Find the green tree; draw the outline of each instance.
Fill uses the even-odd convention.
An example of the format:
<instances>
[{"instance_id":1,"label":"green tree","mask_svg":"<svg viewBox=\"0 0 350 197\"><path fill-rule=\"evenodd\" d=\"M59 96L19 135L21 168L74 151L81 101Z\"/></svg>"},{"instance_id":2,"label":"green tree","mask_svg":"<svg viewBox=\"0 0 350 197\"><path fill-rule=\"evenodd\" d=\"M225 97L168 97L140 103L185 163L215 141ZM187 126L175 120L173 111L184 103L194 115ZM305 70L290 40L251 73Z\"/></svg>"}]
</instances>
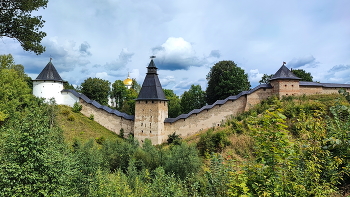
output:
<instances>
[{"instance_id":1,"label":"green tree","mask_svg":"<svg viewBox=\"0 0 350 197\"><path fill-rule=\"evenodd\" d=\"M261 84L269 84L270 82L270 80L273 76L273 74L270 75L264 74L262 78L259 82Z\"/></svg>"},{"instance_id":2,"label":"green tree","mask_svg":"<svg viewBox=\"0 0 350 197\"><path fill-rule=\"evenodd\" d=\"M46 36L45 32L40 31L40 28L42 28L45 21L43 20L41 16L32 16L32 12L40 9L41 8L46 8L48 0L36 0L18 1L13 1L7 0L1 1L0 12L0 38L4 36L15 39L19 42L24 50L29 51L34 51L37 55L42 53L45 51L45 47L40 44L41 40Z\"/></svg>"},{"instance_id":3,"label":"green tree","mask_svg":"<svg viewBox=\"0 0 350 197\"><path fill-rule=\"evenodd\" d=\"M181 101L179 97L172 91L174 90L167 89L163 89L164 93L166 97L169 101L168 102L168 117L170 118L174 118L180 115L181 113Z\"/></svg>"},{"instance_id":4,"label":"green tree","mask_svg":"<svg viewBox=\"0 0 350 197\"><path fill-rule=\"evenodd\" d=\"M73 191L71 185L75 183L72 180L77 172L73 167L74 165L72 158L64 145L62 131L56 127L51 127L51 117L54 116L49 113L56 113L46 107L51 108L48 104L41 104L41 106L31 107L15 119L13 119L1 128L0 136L1 140L0 152L0 196L71 196Z\"/></svg>"},{"instance_id":5,"label":"green tree","mask_svg":"<svg viewBox=\"0 0 350 197\"><path fill-rule=\"evenodd\" d=\"M123 104L126 98L127 90L128 90L125 86L122 80L116 80L112 85L111 98L113 98L115 99L116 107L119 111L123 106Z\"/></svg>"},{"instance_id":6,"label":"green tree","mask_svg":"<svg viewBox=\"0 0 350 197\"><path fill-rule=\"evenodd\" d=\"M301 81L308 81L312 82L313 80L313 78L310 72L306 72L305 70L301 69L293 69L292 71L294 75L295 75L300 78L301 78Z\"/></svg>"},{"instance_id":7,"label":"green tree","mask_svg":"<svg viewBox=\"0 0 350 197\"><path fill-rule=\"evenodd\" d=\"M181 109L182 113L188 113L194 109L199 109L205 105L206 104L205 97L205 92L202 90L200 85L191 85L191 88L187 91L185 91L181 97Z\"/></svg>"},{"instance_id":8,"label":"green tree","mask_svg":"<svg viewBox=\"0 0 350 197\"><path fill-rule=\"evenodd\" d=\"M224 99L229 96L236 95L243 91L249 90L251 85L248 79L248 75L244 71L244 70L237 66L237 64L232 61L220 61L213 66L210 70L207 76L208 86L206 92L206 99L208 104L213 104L217 100Z\"/></svg>"},{"instance_id":9,"label":"green tree","mask_svg":"<svg viewBox=\"0 0 350 197\"><path fill-rule=\"evenodd\" d=\"M0 55L0 69L12 69L16 71L19 77L24 79L28 85L30 89L33 89L33 83L31 77L30 77L26 74L25 74L24 70L24 66L20 64L15 64L15 62L13 56L10 54L6 55Z\"/></svg>"},{"instance_id":10,"label":"green tree","mask_svg":"<svg viewBox=\"0 0 350 197\"><path fill-rule=\"evenodd\" d=\"M70 82L66 82L62 85L64 85L64 89L69 89L76 90L76 89L73 84L68 83Z\"/></svg>"},{"instance_id":11,"label":"green tree","mask_svg":"<svg viewBox=\"0 0 350 197\"><path fill-rule=\"evenodd\" d=\"M81 84L81 92L89 98L98 102L103 105L107 105L108 103L108 97L110 93L110 83L109 81L98 78L91 78L91 77L87 79Z\"/></svg>"},{"instance_id":12,"label":"green tree","mask_svg":"<svg viewBox=\"0 0 350 197\"><path fill-rule=\"evenodd\" d=\"M136 79L133 78L132 80L132 84L131 89L133 89L138 93L139 93L141 89L141 85L137 83Z\"/></svg>"},{"instance_id":13,"label":"green tree","mask_svg":"<svg viewBox=\"0 0 350 197\"><path fill-rule=\"evenodd\" d=\"M127 89L124 102L123 101L122 109L121 107L120 111L128 114L133 115L135 114L135 100L138 96L138 94L134 89L130 88L131 89Z\"/></svg>"}]
</instances>

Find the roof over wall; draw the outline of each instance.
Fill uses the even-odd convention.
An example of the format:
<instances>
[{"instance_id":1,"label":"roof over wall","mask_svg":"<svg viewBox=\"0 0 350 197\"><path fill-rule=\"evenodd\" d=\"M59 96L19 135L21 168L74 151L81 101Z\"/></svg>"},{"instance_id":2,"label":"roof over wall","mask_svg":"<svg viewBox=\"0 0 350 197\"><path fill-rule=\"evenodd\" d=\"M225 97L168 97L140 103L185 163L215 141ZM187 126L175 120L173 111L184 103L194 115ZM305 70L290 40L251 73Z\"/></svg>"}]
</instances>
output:
<instances>
[{"instance_id":1,"label":"roof over wall","mask_svg":"<svg viewBox=\"0 0 350 197\"><path fill-rule=\"evenodd\" d=\"M112 109L107 106L102 105L97 102L94 100L89 99L88 97L81 93L76 92L75 90L69 89L65 89L60 92L68 92L72 94L78 98L82 99L83 100L87 103L92 105L99 109L103 110L111 114L113 114L117 116L122 117L125 119L130 120L134 120L134 116L133 115L129 115L127 114L114 109Z\"/></svg>"},{"instance_id":2,"label":"roof over wall","mask_svg":"<svg viewBox=\"0 0 350 197\"><path fill-rule=\"evenodd\" d=\"M274 75L270 80L281 79L294 79L298 80L302 79L297 77L284 65L281 66L281 67Z\"/></svg>"},{"instance_id":3,"label":"roof over wall","mask_svg":"<svg viewBox=\"0 0 350 197\"><path fill-rule=\"evenodd\" d=\"M180 119L185 119L192 115L193 114L197 114L205 110L207 110L211 109L217 105L222 105L229 101L233 101L238 99L242 96L248 95L258 90L259 89L270 89L273 87L269 84L262 84L254 88L249 91L244 91L234 96L230 96L223 100L218 100L214 103L212 105L208 105L204 106L200 109L195 109L190 112L187 114L182 114L175 118L166 118L164 122L167 123L171 123L175 122Z\"/></svg>"},{"instance_id":4,"label":"roof over wall","mask_svg":"<svg viewBox=\"0 0 350 197\"><path fill-rule=\"evenodd\" d=\"M63 82L62 78L61 78L51 61L45 66L45 67L35 80L32 81L41 81L45 80L50 81L59 81Z\"/></svg>"},{"instance_id":5,"label":"roof over wall","mask_svg":"<svg viewBox=\"0 0 350 197\"><path fill-rule=\"evenodd\" d=\"M160 82L158 76L157 72L157 68L154 63L153 58L150 62L148 68L147 66L148 71L144 80L143 84L137 99L135 100L167 100L164 93Z\"/></svg>"},{"instance_id":6,"label":"roof over wall","mask_svg":"<svg viewBox=\"0 0 350 197\"><path fill-rule=\"evenodd\" d=\"M316 87L333 88L350 88L350 84L342 84L328 83L324 83L312 82L304 81L300 81L299 84L299 86L311 86Z\"/></svg>"}]
</instances>

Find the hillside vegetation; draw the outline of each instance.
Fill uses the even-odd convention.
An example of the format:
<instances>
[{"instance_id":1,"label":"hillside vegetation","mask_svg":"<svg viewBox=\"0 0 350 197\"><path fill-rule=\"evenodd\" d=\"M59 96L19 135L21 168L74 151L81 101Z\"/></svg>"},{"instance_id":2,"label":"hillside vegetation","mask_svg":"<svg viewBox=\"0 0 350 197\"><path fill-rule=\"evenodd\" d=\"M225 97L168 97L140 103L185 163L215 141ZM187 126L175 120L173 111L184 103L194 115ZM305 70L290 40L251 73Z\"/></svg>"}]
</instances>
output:
<instances>
[{"instance_id":1,"label":"hillside vegetation","mask_svg":"<svg viewBox=\"0 0 350 197\"><path fill-rule=\"evenodd\" d=\"M0 127L0 196L173 196L345 196L349 195L350 147L350 105L342 94L287 97L281 100L272 97L237 117L233 117L219 127L213 128L186 139L181 139L176 133L170 136L169 144L153 146L148 139L141 146L131 135L123 139L95 123L92 117L86 117L68 107L58 106L53 103L44 103L28 94L25 101L11 105L15 111L7 110L4 104L2 110L4 114Z\"/></svg>"},{"instance_id":2,"label":"hillside vegetation","mask_svg":"<svg viewBox=\"0 0 350 197\"><path fill-rule=\"evenodd\" d=\"M58 108L57 118L57 122L59 126L63 131L63 135L65 140L67 144L71 145L78 140L81 143L85 143L92 139L96 142L101 143L106 140L114 141L120 139L121 139L118 135L102 126L93 120L94 117L87 117L82 114L78 112L73 112L71 107L62 105L59 105Z\"/></svg>"}]
</instances>

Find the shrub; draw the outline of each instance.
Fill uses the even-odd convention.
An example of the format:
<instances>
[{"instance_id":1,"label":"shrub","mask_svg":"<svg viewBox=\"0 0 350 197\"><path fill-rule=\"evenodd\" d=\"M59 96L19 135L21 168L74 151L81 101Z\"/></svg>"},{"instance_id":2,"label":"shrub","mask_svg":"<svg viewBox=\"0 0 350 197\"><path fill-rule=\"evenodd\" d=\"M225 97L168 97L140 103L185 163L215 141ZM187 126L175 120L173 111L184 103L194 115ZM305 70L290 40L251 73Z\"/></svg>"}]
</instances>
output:
<instances>
[{"instance_id":1,"label":"shrub","mask_svg":"<svg viewBox=\"0 0 350 197\"><path fill-rule=\"evenodd\" d=\"M176 145L179 145L182 138L179 136L181 135L179 135L174 132L175 133L171 133L173 134L168 135L168 139L167 140L168 144L171 144L172 143Z\"/></svg>"},{"instance_id":2,"label":"shrub","mask_svg":"<svg viewBox=\"0 0 350 197\"><path fill-rule=\"evenodd\" d=\"M65 109L61 109L60 113L65 116L67 116L71 113L70 112L68 109L64 108Z\"/></svg>"},{"instance_id":3,"label":"shrub","mask_svg":"<svg viewBox=\"0 0 350 197\"><path fill-rule=\"evenodd\" d=\"M94 119L94 115L92 114L90 114L89 119L93 121Z\"/></svg>"},{"instance_id":4,"label":"shrub","mask_svg":"<svg viewBox=\"0 0 350 197\"><path fill-rule=\"evenodd\" d=\"M81 105L77 102L75 102L72 109L73 112L78 113L82 110L82 105Z\"/></svg>"},{"instance_id":5,"label":"shrub","mask_svg":"<svg viewBox=\"0 0 350 197\"><path fill-rule=\"evenodd\" d=\"M101 145L102 145L105 140L104 136L102 136L100 137L95 139L96 143L97 143Z\"/></svg>"},{"instance_id":6,"label":"shrub","mask_svg":"<svg viewBox=\"0 0 350 197\"><path fill-rule=\"evenodd\" d=\"M122 127L120 130L119 136L122 138L124 138L124 129Z\"/></svg>"},{"instance_id":7,"label":"shrub","mask_svg":"<svg viewBox=\"0 0 350 197\"><path fill-rule=\"evenodd\" d=\"M73 114L72 114L68 116L67 119L69 121L75 121L75 118Z\"/></svg>"}]
</instances>

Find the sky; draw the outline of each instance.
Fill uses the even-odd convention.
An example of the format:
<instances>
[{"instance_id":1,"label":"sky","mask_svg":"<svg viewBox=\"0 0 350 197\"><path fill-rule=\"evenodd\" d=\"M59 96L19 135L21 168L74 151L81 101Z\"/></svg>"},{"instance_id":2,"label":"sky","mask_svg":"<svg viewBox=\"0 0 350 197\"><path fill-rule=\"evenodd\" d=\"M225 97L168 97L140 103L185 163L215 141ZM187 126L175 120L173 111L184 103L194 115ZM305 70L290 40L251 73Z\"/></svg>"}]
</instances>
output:
<instances>
[{"instance_id":1,"label":"sky","mask_svg":"<svg viewBox=\"0 0 350 197\"><path fill-rule=\"evenodd\" d=\"M112 83L116 80L125 80L128 74L142 84L152 55L156 56L155 61L163 88L174 90L179 96L193 84L202 86L205 91L207 83L206 76L214 64L223 60L232 60L248 74L253 89L264 74L274 74L285 61L288 68L301 69L311 73L314 81L325 83L350 83L350 0L264 0L247 0L243 1L233 0L144 0L64 0L56 1L50 0L46 9L42 9L32 14L41 15L46 22L41 30L48 34L41 42L47 49L41 56L31 52L24 51L16 40L4 37L0 38L0 54L12 54L16 63L24 65L26 74L35 79L52 57L52 62L63 79L74 85L79 85L90 76L108 80Z\"/></svg>"}]
</instances>

